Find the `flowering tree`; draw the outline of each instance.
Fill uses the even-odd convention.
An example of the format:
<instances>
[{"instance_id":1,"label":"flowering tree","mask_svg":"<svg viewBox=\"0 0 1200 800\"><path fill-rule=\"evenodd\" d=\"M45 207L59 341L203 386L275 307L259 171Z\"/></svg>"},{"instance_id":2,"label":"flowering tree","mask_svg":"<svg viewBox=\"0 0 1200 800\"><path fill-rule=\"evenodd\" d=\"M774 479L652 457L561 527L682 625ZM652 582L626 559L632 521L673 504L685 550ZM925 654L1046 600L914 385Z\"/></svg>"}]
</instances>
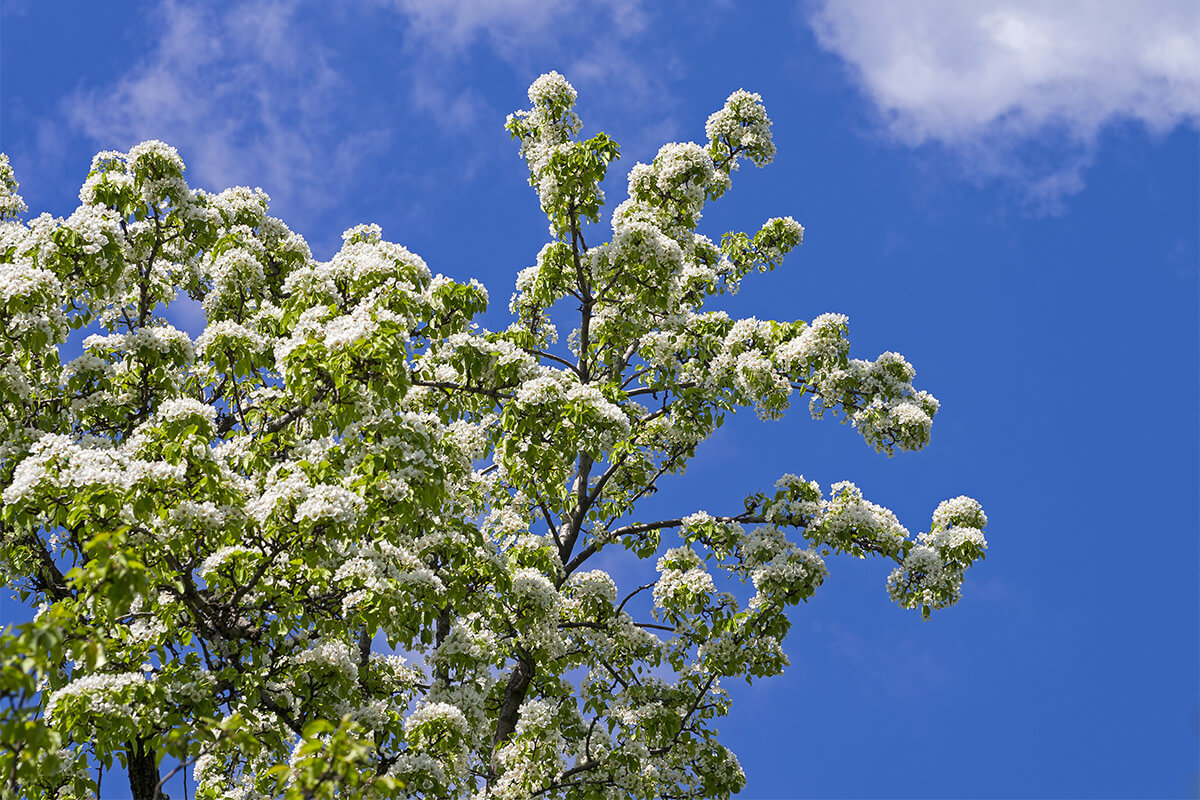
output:
<instances>
[{"instance_id":1,"label":"flowering tree","mask_svg":"<svg viewBox=\"0 0 1200 800\"><path fill-rule=\"evenodd\" d=\"M984 553L984 512L965 496L938 505L929 531L912 538L892 513L840 482L825 496L816 483L788 474L738 507L644 520L637 507L665 475L679 473L727 415L744 406L777 419L796 395L854 425L871 446L886 453L925 445L938 401L913 387L914 368L895 352L868 362L849 358L846 317L827 313L807 323L735 319L708 306L752 273L772 270L804 234L792 218L771 219L756 234L728 233L718 244L695 232L704 204L723 195L742 158L762 166L773 158L770 122L757 95L738 90L706 123L707 144L669 144L629 173L628 198L613 210L610 242L586 244L604 202L600 185L619 148L604 134L580 141L572 86L552 72L530 86L531 109L509 116L553 238L518 276L509 329L485 333L470 322L488 303L483 286L446 279L370 225L347 230L341 250L326 264L268 210L265 194L238 187L215 195L187 188L177 152L158 141L97 155L70 217L15 220L25 210L6 159L0 160L0 571L37 615L0 638L0 797L88 797L112 791L104 772L120 761L136 799L158 797L171 772L190 768L197 797L725 797L744 786L743 772L712 726L730 707L721 679L776 676L785 667L786 608L810 597L826 576L826 555L880 556L894 562L886 590L900 606L929 612L956 602L964 570ZM657 562L657 579L628 587L590 562L611 547ZM202 303L207 325L196 339L171 325L171 304L184 294ZM59 362L72 330L87 334L77 359ZM564 348L551 320L578 311Z\"/></svg>"}]
</instances>

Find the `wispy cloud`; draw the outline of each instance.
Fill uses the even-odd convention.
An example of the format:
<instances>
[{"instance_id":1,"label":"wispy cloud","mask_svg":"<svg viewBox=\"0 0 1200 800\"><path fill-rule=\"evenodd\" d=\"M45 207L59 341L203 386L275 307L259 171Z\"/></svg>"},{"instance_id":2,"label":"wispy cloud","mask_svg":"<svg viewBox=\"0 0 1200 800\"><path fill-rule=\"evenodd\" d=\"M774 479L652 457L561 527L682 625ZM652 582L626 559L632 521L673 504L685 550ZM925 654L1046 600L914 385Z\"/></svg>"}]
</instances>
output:
<instances>
[{"instance_id":1,"label":"wispy cloud","mask_svg":"<svg viewBox=\"0 0 1200 800\"><path fill-rule=\"evenodd\" d=\"M651 108L659 120L656 132L673 132L669 46L649 47L653 12L639 0L584 0L569 4L524 0L377 0L354 7L328 6L313 0L249 0L235 4L207 4L192 0L160 0L150 13L150 48L114 80L86 83L62 102L71 129L88 137L97 149L125 149L142 140L156 137L177 146L186 160L192 184L217 190L231 185L262 186L272 197L274 210L302 231L346 202L352 181L370 166L375 185L384 171L394 191L420 192L429 205L460 190L492 159L513 154L500 128L506 114L524 104L515 96L499 105L480 79L480 69L506 69L522 83L549 69L560 69L579 87L587 110L601 120L614 109ZM433 147L446 157L447 168L421 161ZM430 140L429 122L442 133L440 140ZM363 37L352 32L364 26L377 33ZM44 147L55 143L48 129ZM485 143L464 149L467 140Z\"/></svg>"},{"instance_id":2,"label":"wispy cloud","mask_svg":"<svg viewBox=\"0 0 1200 800\"><path fill-rule=\"evenodd\" d=\"M143 139L159 138L178 146L189 164L194 184L215 188L247 183L260 185L291 210L320 211L329 201L329 194L312 189L336 180L385 143L388 133L379 129L348 130L333 123L345 81L329 62L330 54L295 23L299 0L253 0L220 10L199 4L165 0L154 10L158 39L143 59L110 85L83 88L65 100L67 118L101 148L126 148Z\"/></svg>"},{"instance_id":3,"label":"wispy cloud","mask_svg":"<svg viewBox=\"0 0 1200 800\"><path fill-rule=\"evenodd\" d=\"M17 16L26 13L30 4L30 0L0 0L0 17L11 16Z\"/></svg>"},{"instance_id":4,"label":"wispy cloud","mask_svg":"<svg viewBox=\"0 0 1200 800\"><path fill-rule=\"evenodd\" d=\"M540 0L378 0L405 15L410 21L412 35L423 40L427 46L449 53L463 50L482 39L508 61L519 60L555 42L564 42L584 37L605 38L611 36L627 38L643 31L646 25L646 14L639 0L593 0L589 2L551 3Z\"/></svg>"},{"instance_id":5,"label":"wispy cloud","mask_svg":"<svg viewBox=\"0 0 1200 800\"><path fill-rule=\"evenodd\" d=\"M936 652L893 632L885 635L882 642L878 637L872 639L855 632L836 622L813 622L812 632L824 640L829 649L847 669L852 670L858 678L898 698L917 697L943 682L947 673L947 665L940 660Z\"/></svg>"},{"instance_id":6,"label":"wispy cloud","mask_svg":"<svg viewBox=\"0 0 1200 800\"><path fill-rule=\"evenodd\" d=\"M656 59L665 48L646 48L651 14L640 0L583 0L571 3L553 3L540 0L374 0L377 7L398 15L404 22L406 49L420 67L412 70L413 96L419 108L434 116L446 129L460 130L478 120L497 118L512 109L493 109L477 93L448 91L446 78L473 55L484 50L529 79L550 68L558 69L584 90L595 105L638 105L666 95L661 78L664 71Z\"/></svg>"},{"instance_id":7,"label":"wispy cloud","mask_svg":"<svg viewBox=\"0 0 1200 800\"><path fill-rule=\"evenodd\" d=\"M1021 182L1033 202L1048 207L1083 187L1083 175L1093 159L1101 132L1113 122L1133 120L1157 135L1200 120L1200 12L1193 0L1151 0L1134 4L1123 0L923 0L901 4L882 0L816 0L808 19L821 45L847 62L890 134L905 145L941 144L956 153L967 170L980 178L1001 177Z\"/></svg>"}]
</instances>

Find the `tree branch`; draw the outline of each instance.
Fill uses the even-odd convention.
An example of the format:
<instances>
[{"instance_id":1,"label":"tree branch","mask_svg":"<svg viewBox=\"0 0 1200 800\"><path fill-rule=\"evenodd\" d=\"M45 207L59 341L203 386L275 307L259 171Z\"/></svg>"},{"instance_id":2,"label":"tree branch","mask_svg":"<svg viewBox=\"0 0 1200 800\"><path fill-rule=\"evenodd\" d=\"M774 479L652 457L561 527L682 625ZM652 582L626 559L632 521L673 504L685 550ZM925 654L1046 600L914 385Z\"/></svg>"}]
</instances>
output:
<instances>
[{"instance_id":1,"label":"tree branch","mask_svg":"<svg viewBox=\"0 0 1200 800\"><path fill-rule=\"evenodd\" d=\"M486 388L444 381L427 381L413 378L412 385L454 391L461 391L488 396L497 400L514 398L513 394Z\"/></svg>"},{"instance_id":2,"label":"tree branch","mask_svg":"<svg viewBox=\"0 0 1200 800\"><path fill-rule=\"evenodd\" d=\"M556 362L570 369L573 373L582 378L577 365L573 364L569 361L561 357L542 350L529 348L520 348L525 352L529 354Z\"/></svg>"},{"instance_id":3,"label":"tree branch","mask_svg":"<svg viewBox=\"0 0 1200 800\"><path fill-rule=\"evenodd\" d=\"M513 669L506 686L503 700L497 719L497 725L493 740L493 746L491 760L491 768L494 773L498 772L496 759L498 751L513 733L519 719L519 711L535 672L535 665L530 655L519 651L517 658L517 663Z\"/></svg>"}]
</instances>

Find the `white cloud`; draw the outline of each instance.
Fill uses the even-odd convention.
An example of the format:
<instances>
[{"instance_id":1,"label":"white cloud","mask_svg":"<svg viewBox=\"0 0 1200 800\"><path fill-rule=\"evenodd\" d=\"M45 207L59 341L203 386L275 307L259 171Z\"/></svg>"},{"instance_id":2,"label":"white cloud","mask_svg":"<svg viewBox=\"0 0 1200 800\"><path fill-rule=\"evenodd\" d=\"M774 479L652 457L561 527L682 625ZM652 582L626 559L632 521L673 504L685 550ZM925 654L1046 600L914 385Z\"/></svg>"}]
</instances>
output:
<instances>
[{"instance_id":1,"label":"white cloud","mask_svg":"<svg viewBox=\"0 0 1200 800\"><path fill-rule=\"evenodd\" d=\"M1050 201L1082 187L1082 173L1090 161L1103 128L1122 119L1140 122L1154 135L1200 121L1200 7L1192 0L913 0L901 3L884 0L817 0L809 20L820 44L846 61L881 115L889 132L908 145L939 143L959 152L972 171L984 176L1009 176L1025 182L1033 198ZM1050 137L1067 162L1054 167L1029 161L1029 147Z\"/></svg>"},{"instance_id":2,"label":"white cloud","mask_svg":"<svg viewBox=\"0 0 1200 800\"><path fill-rule=\"evenodd\" d=\"M388 134L379 130L346 131L335 126L333 113L344 81L328 62L328 54L294 23L299 0L252 0L220 12L203 5L165 0L155 10L158 38L139 63L110 85L78 91L64 102L68 119L100 147L125 149L143 139L158 138L177 146L186 159L193 184L217 189L236 184L260 185L289 211L317 211L336 198L312 188L335 182L382 144Z\"/></svg>"}]
</instances>

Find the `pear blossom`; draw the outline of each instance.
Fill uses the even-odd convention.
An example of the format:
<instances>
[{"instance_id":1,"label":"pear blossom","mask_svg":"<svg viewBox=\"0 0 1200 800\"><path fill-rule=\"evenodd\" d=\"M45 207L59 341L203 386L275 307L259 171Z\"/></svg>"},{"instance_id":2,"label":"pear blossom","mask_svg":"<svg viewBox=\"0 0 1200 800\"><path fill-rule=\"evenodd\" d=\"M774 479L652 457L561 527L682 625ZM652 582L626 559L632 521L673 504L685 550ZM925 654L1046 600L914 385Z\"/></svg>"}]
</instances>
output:
<instances>
[{"instance_id":1,"label":"pear blossom","mask_svg":"<svg viewBox=\"0 0 1200 800\"><path fill-rule=\"evenodd\" d=\"M158 140L95 156L70 216L17 219L26 209L7 157L0 158L0 453L0 572L37 613L30 625L0 637L10 701L0 713L0 770L26 795L76 797L99 793L98 765L123 762L136 800L154 797L165 763L190 768L198 799L345 795L526 800L541 796L728 797L746 785L742 768L715 730L733 703L721 680L764 680L788 668L790 610L814 596L844 556L887 559L885 594L926 617L963 597L966 572L987 554L986 513L965 495L938 504L928 530L915 534L848 480L825 485L790 472L733 504L650 512L665 476L679 475L729 415L748 408L773 421L802 396L814 417L835 416L884 454L927 446L940 405L902 354L857 357L847 317L833 312L780 321L731 315L721 298L780 265L804 240L805 227L788 215L714 239L697 229L709 204L726 194L743 159L762 167L775 157L771 122L760 95L738 89L706 121L701 142L668 142L616 187L603 185L620 148L605 133L583 138L575 87L554 71L529 86L529 106L506 119L551 235L516 277L508 321L497 331L480 326L490 295L477 281L446 278L372 222L345 229L340 248L324 262L278 218L262 189L191 190L180 152ZM205 315L196 339L171 324L184 297ZM607 190L621 193L602 227Z\"/></svg>"}]
</instances>

